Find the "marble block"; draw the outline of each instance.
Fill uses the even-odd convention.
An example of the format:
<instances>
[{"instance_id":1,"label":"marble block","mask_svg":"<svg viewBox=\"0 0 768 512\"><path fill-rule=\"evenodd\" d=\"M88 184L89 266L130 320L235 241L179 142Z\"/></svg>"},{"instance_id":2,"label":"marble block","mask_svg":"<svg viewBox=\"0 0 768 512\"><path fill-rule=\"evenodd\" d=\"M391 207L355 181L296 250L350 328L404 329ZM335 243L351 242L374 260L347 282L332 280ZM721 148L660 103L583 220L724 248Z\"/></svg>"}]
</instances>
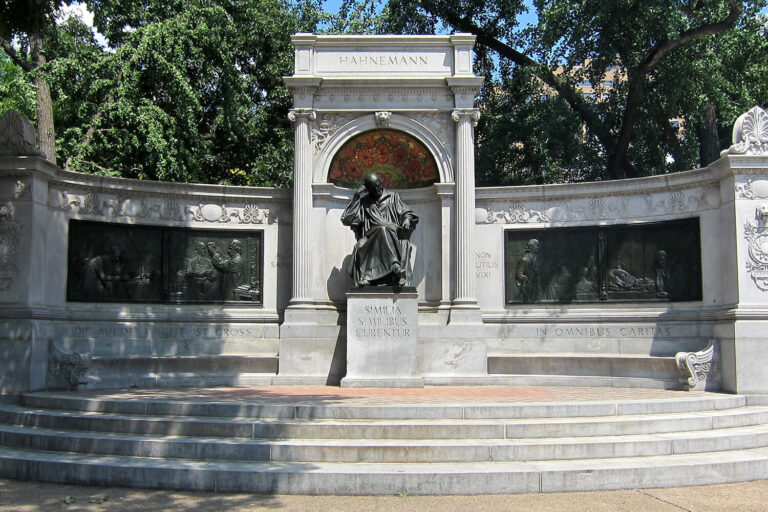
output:
<instances>
[{"instance_id":1,"label":"marble block","mask_svg":"<svg viewBox=\"0 0 768 512\"><path fill-rule=\"evenodd\" d=\"M396 290L391 287L367 287L347 290L347 375L341 382L341 387L423 387L423 380L418 374L417 336L418 332L418 296L415 288L407 287Z\"/></svg>"}]
</instances>

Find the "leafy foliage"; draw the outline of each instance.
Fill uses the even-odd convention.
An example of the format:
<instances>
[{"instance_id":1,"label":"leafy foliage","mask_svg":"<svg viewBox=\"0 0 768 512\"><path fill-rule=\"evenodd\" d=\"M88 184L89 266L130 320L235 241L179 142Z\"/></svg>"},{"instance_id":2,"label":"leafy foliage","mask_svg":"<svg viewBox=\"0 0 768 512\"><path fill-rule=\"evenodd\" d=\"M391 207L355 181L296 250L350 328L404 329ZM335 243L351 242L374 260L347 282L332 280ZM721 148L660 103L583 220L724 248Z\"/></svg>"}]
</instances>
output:
<instances>
[{"instance_id":1,"label":"leafy foliage","mask_svg":"<svg viewBox=\"0 0 768 512\"><path fill-rule=\"evenodd\" d=\"M767 0L604 1L600 0L344 0L337 15L324 14L315 0L86 0L104 42L97 41L91 28L75 17L56 21L59 8L71 0L6 0L0 3L0 74L0 112L11 107L36 120L37 114L35 77L44 77L51 87L58 138L58 158L73 170L135 178L278 186L291 183L294 138L287 114L292 102L281 77L292 73L293 56L290 33L316 30L320 22L330 33L407 34L467 31L478 34L475 72L487 78L478 101L483 113L477 132L477 180L482 185L570 182L671 172L709 163L727 142L734 118L755 104L768 105L768 17L757 14ZM31 34L40 34L44 57L37 66ZM532 26L521 25L522 15L531 7L539 17ZM619 78L606 86L605 70L611 68ZM588 95L580 89L585 82L593 86ZM683 122L680 131L671 122Z\"/></svg>"},{"instance_id":2,"label":"leafy foliage","mask_svg":"<svg viewBox=\"0 0 768 512\"><path fill-rule=\"evenodd\" d=\"M316 4L291 5L281 0L194 0L186 1L88 0L96 28L106 39L106 49L96 40L90 28L74 17L51 27L46 35L47 73L52 87L59 138L59 155L72 170L132 178L280 186L289 185L292 172L292 129L286 115L292 103L281 77L292 73L293 57L290 34L314 29L320 15Z\"/></svg>"},{"instance_id":3,"label":"leafy foliage","mask_svg":"<svg viewBox=\"0 0 768 512\"><path fill-rule=\"evenodd\" d=\"M36 102L34 85L29 81L22 70L11 62L9 57L0 52L0 114L11 109L15 110L32 120L36 120Z\"/></svg>"},{"instance_id":4,"label":"leafy foliage","mask_svg":"<svg viewBox=\"0 0 768 512\"><path fill-rule=\"evenodd\" d=\"M531 26L520 26L520 17L527 7L523 0L422 0L417 4L389 0L387 12L395 17L388 26L406 29L413 20L438 20L454 30L478 34L478 59L475 72L488 78L478 101L484 115L478 128L478 184L514 184L592 180L664 173L710 163L737 114L756 104L766 104L763 81L753 77L766 67L765 20L755 14L766 5L766 1L698 0L676 2L580 0L533 0L538 22ZM619 79L605 80L608 69L615 71ZM684 129L678 130L671 123L682 122Z\"/></svg>"}]
</instances>

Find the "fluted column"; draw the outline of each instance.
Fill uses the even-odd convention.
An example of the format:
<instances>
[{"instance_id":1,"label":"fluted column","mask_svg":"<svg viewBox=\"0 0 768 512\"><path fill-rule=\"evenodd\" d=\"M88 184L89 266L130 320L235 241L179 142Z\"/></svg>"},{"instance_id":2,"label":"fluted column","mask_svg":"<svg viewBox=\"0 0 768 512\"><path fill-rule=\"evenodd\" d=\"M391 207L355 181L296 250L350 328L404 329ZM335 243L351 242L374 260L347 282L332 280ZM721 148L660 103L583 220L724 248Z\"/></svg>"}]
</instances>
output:
<instances>
[{"instance_id":1,"label":"fluted column","mask_svg":"<svg viewBox=\"0 0 768 512\"><path fill-rule=\"evenodd\" d=\"M311 223L312 201L312 157L310 124L315 119L316 115L313 109L294 109L289 112L289 118L294 124L295 149L294 154L293 213L293 251L292 274L292 292L291 305L297 305L311 301Z\"/></svg>"},{"instance_id":2,"label":"fluted column","mask_svg":"<svg viewBox=\"0 0 768 512\"><path fill-rule=\"evenodd\" d=\"M451 115L456 124L456 174L455 178L456 186L456 256L457 266L454 306L465 307L473 309L477 307L473 254L474 244L475 177L474 156L474 129L480 117L478 109L455 109Z\"/></svg>"}]
</instances>

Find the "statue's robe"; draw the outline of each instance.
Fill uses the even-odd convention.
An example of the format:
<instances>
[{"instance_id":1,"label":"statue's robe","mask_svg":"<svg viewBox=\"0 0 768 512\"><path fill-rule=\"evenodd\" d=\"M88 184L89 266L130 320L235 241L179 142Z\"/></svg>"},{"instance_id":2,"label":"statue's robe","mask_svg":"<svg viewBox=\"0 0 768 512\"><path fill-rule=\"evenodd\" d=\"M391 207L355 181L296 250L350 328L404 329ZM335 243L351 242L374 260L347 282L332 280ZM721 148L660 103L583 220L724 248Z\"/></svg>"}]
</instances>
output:
<instances>
[{"instance_id":1,"label":"statue's robe","mask_svg":"<svg viewBox=\"0 0 768 512\"><path fill-rule=\"evenodd\" d=\"M402 201L397 193L383 190L381 195L376 201L369 195L353 199L342 214L341 220L344 225L350 226L355 233L357 241L353 251L352 276L356 284L366 281L373 282L385 279L399 267L407 271L406 281L410 279L410 232L415 228L418 218ZM409 230L403 228L406 218L411 222Z\"/></svg>"}]
</instances>

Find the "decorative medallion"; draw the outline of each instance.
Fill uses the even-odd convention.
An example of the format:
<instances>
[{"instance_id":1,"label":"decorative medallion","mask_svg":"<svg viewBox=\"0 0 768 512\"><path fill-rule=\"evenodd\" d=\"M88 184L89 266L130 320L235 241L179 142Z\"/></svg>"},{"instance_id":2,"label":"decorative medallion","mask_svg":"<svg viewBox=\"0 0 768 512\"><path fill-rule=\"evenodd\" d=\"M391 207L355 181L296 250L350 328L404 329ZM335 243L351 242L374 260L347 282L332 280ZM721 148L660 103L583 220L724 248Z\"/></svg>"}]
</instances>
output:
<instances>
[{"instance_id":1,"label":"decorative medallion","mask_svg":"<svg viewBox=\"0 0 768 512\"><path fill-rule=\"evenodd\" d=\"M764 291L768 290L768 232L764 225L760 225L755 221L748 221L744 226L745 237L748 244L748 259L746 263L747 269L758 288Z\"/></svg>"},{"instance_id":2,"label":"decorative medallion","mask_svg":"<svg viewBox=\"0 0 768 512\"><path fill-rule=\"evenodd\" d=\"M11 203L0 204L0 291L8 289L18 275L18 268L17 264L18 256L18 248L21 242L21 235L22 231L20 223L14 221L14 209Z\"/></svg>"}]
</instances>

